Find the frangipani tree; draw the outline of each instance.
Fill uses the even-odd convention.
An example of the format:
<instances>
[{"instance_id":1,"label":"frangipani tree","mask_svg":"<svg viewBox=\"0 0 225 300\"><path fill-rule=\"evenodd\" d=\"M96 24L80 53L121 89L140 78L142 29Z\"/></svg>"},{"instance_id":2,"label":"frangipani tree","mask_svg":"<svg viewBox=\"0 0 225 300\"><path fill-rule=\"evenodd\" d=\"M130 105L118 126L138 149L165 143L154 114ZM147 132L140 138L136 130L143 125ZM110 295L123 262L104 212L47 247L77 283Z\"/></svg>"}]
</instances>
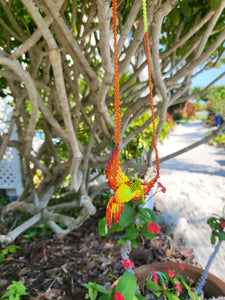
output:
<instances>
[{"instance_id":1,"label":"frangipani tree","mask_svg":"<svg viewBox=\"0 0 225 300\"><path fill-rule=\"evenodd\" d=\"M13 100L14 109L10 121L7 134L2 135L0 141L0 159L2 158L7 146L16 147L20 153L27 174L23 192L18 200L6 206L2 214L3 219L17 211L26 212L27 220L13 230L0 237L0 242L11 242L22 232L38 221L45 221L58 234L63 234L79 227L96 210L91 201L105 184L99 186L91 193L89 189L91 171L98 170L100 174L106 166L111 155L114 129L113 92L114 70L113 65L112 18L110 1L106 0L55 0L0 0L0 70L1 98L10 93ZM216 78L212 78L212 83L196 95L190 95L191 81L197 67L201 65L200 72L207 68L214 68L223 57L225 34L224 12L225 0L179 0L147 0L148 10L150 50L153 90L155 100L155 113L158 118L157 139L164 125L168 107L205 93L224 73ZM118 47L120 82L120 92L122 112L122 135L121 150L135 137L151 125L151 117L144 118L140 126L131 131L126 130L149 109L149 97L146 93L148 85L144 49L144 29L141 0L118 0ZM58 188L62 186L69 175L70 189L78 193L78 200L48 207L48 203ZM145 166L132 161L125 162L126 168L133 167L138 172L145 172L151 164L153 150L150 146ZM35 131L40 129L44 131L45 140L36 152L33 146ZM76 218L58 213L62 209L69 209L75 207L81 207L80 215ZM10 140L12 129L16 123L19 140ZM32 180L37 171L41 174L41 183L37 186ZM223 125L205 139L209 139L221 133ZM64 224L67 229L62 229L58 224Z\"/></svg>"}]
</instances>

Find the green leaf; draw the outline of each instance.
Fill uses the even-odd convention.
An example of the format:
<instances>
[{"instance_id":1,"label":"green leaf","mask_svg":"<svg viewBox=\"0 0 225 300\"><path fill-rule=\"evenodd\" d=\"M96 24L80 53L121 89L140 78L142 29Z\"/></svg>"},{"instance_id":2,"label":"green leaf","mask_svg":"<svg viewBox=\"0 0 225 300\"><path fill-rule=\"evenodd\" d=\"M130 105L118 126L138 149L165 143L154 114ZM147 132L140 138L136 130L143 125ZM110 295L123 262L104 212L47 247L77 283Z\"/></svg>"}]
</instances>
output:
<instances>
[{"instance_id":1,"label":"green leaf","mask_svg":"<svg viewBox=\"0 0 225 300\"><path fill-rule=\"evenodd\" d=\"M9 252L12 253L16 253L17 249L20 249L20 247L13 244L12 244L9 249Z\"/></svg>"},{"instance_id":2,"label":"green leaf","mask_svg":"<svg viewBox=\"0 0 225 300\"><path fill-rule=\"evenodd\" d=\"M180 20L179 14L177 9L175 8L170 12L171 13L167 16L170 17L171 20L173 25L176 26L179 24Z\"/></svg>"},{"instance_id":3,"label":"green leaf","mask_svg":"<svg viewBox=\"0 0 225 300\"><path fill-rule=\"evenodd\" d=\"M125 229L118 224L116 224L113 222L112 221L111 228L108 228L108 233L117 232L122 230Z\"/></svg>"},{"instance_id":4,"label":"green leaf","mask_svg":"<svg viewBox=\"0 0 225 300\"><path fill-rule=\"evenodd\" d=\"M131 224L134 217L134 208L130 206L126 205L124 207L124 211L121 215L119 222L118 221L119 226L124 227L125 227Z\"/></svg>"},{"instance_id":5,"label":"green leaf","mask_svg":"<svg viewBox=\"0 0 225 300\"><path fill-rule=\"evenodd\" d=\"M81 285L87 288L91 287L92 285L91 286L90 281L87 285L86 283L84 284Z\"/></svg>"},{"instance_id":6,"label":"green leaf","mask_svg":"<svg viewBox=\"0 0 225 300\"><path fill-rule=\"evenodd\" d=\"M2 297L1 299L7 298L7 296L9 300L11 298L9 297L13 294L9 291L7 291Z\"/></svg>"},{"instance_id":7,"label":"green leaf","mask_svg":"<svg viewBox=\"0 0 225 300\"><path fill-rule=\"evenodd\" d=\"M29 233L24 235L23 237L26 238L30 238L34 237L37 233L36 231L33 231L29 232Z\"/></svg>"},{"instance_id":8,"label":"green leaf","mask_svg":"<svg viewBox=\"0 0 225 300\"><path fill-rule=\"evenodd\" d=\"M210 6L211 10L212 10L216 11L218 8L220 4L220 0L210 0Z\"/></svg>"},{"instance_id":9,"label":"green leaf","mask_svg":"<svg viewBox=\"0 0 225 300\"><path fill-rule=\"evenodd\" d=\"M195 300L199 300L198 295L194 292L192 292L190 286L188 289L188 294L191 298Z\"/></svg>"},{"instance_id":10,"label":"green leaf","mask_svg":"<svg viewBox=\"0 0 225 300\"><path fill-rule=\"evenodd\" d=\"M136 239L139 234L139 231L135 228L129 228L131 229L127 229L125 233L126 238L132 240Z\"/></svg>"},{"instance_id":11,"label":"green leaf","mask_svg":"<svg viewBox=\"0 0 225 300\"><path fill-rule=\"evenodd\" d=\"M144 218L140 213L139 215L138 213L137 218L139 222L140 226L144 226L144 225L146 222L145 216Z\"/></svg>"},{"instance_id":12,"label":"green leaf","mask_svg":"<svg viewBox=\"0 0 225 300\"><path fill-rule=\"evenodd\" d=\"M216 238L214 233L212 233L211 236L211 244L213 244L214 245L216 241Z\"/></svg>"},{"instance_id":13,"label":"green leaf","mask_svg":"<svg viewBox=\"0 0 225 300\"><path fill-rule=\"evenodd\" d=\"M9 290L3 295L2 299L3 298L9 297L9 299L13 299L14 300L18 299L19 300L20 296L29 294L26 291L26 287L25 287L23 282L12 281L12 283L7 289Z\"/></svg>"},{"instance_id":14,"label":"green leaf","mask_svg":"<svg viewBox=\"0 0 225 300\"><path fill-rule=\"evenodd\" d=\"M112 294L111 293L109 294L105 294L99 297L98 300L114 300L114 298Z\"/></svg>"},{"instance_id":15,"label":"green leaf","mask_svg":"<svg viewBox=\"0 0 225 300\"><path fill-rule=\"evenodd\" d=\"M169 292L165 292L165 296L166 296L168 300L179 300L179 298L175 295Z\"/></svg>"},{"instance_id":16,"label":"green leaf","mask_svg":"<svg viewBox=\"0 0 225 300\"><path fill-rule=\"evenodd\" d=\"M182 283L185 287L187 290L189 287L189 286L186 282L184 278L181 274L177 274L176 276ZM175 283L178 282L177 280Z\"/></svg>"},{"instance_id":17,"label":"green leaf","mask_svg":"<svg viewBox=\"0 0 225 300\"><path fill-rule=\"evenodd\" d=\"M107 293L107 291L105 287L101 285L97 284L96 283L96 287L99 292L103 293Z\"/></svg>"},{"instance_id":18,"label":"green leaf","mask_svg":"<svg viewBox=\"0 0 225 300\"><path fill-rule=\"evenodd\" d=\"M108 231L108 230L106 222L106 217L105 217L99 221L98 225L98 229L99 235L103 237L107 235Z\"/></svg>"},{"instance_id":19,"label":"green leaf","mask_svg":"<svg viewBox=\"0 0 225 300\"><path fill-rule=\"evenodd\" d=\"M5 255L2 253L0 253L0 263L4 262L5 258Z\"/></svg>"},{"instance_id":20,"label":"green leaf","mask_svg":"<svg viewBox=\"0 0 225 300\"><path fill-rule=\"evenodd\" d=\"M225 64L225 57L224 57L220 59L220 62L224 64Z\"/></svg>"},{"instance_id":21,"label":"green leaf","mask_svg":"<svg viewBox=\"0 0 225 300\"><path fill-rule=\"evenodd\" d=\"M96 289L91 288L90 287L88 291L89 291L90 298L91 300L95 300L97 296L98 293Z\"/></svg>"},{"instance_id":22,"label":"green leaf","mask_svg":"<svg viewBox=\"0 0 225 300\"><path fill-rule=\"evenodd\" d=\"M3 254L5 255L8 254L9 250L9 248L7 248L3 250L2 253Z\"/></svg>"},{"instance_id":23,"label":"green leaf","mask_svg":"<svg viewBox=\"0 0 225 300\"><path fill-rule=\"evenodd\" d=\"M217 234L220 240L225 240L225 232L218 232Z\"/></svg>"},{"instance_id":24,"label":"green leaf","mask_svg":"<svg viewBox=\"0 0 225 300\"><path fill-rule=\"evenodd\" d=\"M145 300L148 299L143 296L139 294L136 294L136 298L139 300Z\"/></svg>"},{"instance_id":25,"label":"green leaf","mask_svg":"<svg viewBox=\"0 0 225 300\"><path fill-rule=\"evenodd\" d=\"M138 243L136 241L132 240L131 239L131 244L133 248L138 248Z\"/></svg>"},{"instance_id":26,"label":"green leaf","mask_svg":"<svg viewBox=\"0 0 225 300\"><path fill-rule=\"evenodd\" d=\"M157 227L158 225L158 220L156 215L153 210L149 209L150 208L145 208L145 209L151 216L152 221L156 224Z\"/></svg>"},{"instance_id":27,"label":"green leaf","mask_svg":"<svg viewBox=\"0 0 225 300\"><path fill-rule=\"evenodd\" d=\"M139 208L139 210L138 210L140 215L141 215L145 222L149 222L148 223L152 221L150 213L146 210L148 209Z\"/></svg>"},{"instance_id":28,"label":"green leaf","mask_svg":"<svg viewBox=\"0 0 225 300\"><path fill-rule=\"evenodd\" d=\"M152 239L155 235L155 233L151 234L150 232L144 232L143 235L148 239Z\"/></svg>"},{"instance_id":29,"label":"green leaf","mask_svg":"<svg viewBox=\"0 0 225 300\"><path fill-rule=\"evenodd\" d=\"M159 285L154 283L154 282L150 280L146 282L146 287L149 289L153 291L160 291L161 289Z\"/></svg>"},{"instance_id":30,"label":"green leaf","mask_svg":"<svg viewBox=\"0 0 225 300\"><path fill-rule=\"evenodd\" d=\"M106 222L106 217L105 217L99 221L98 225L98 229L99 235L103 237L107 235L108 233L117 232L123 230L123 227L119 226L118 224L114 224L114 222L112 222L111 227L112 228L108 228Z\"/></svg>"},{"instance_id":31,"label":"green leaf","mask_svg":"<svg viewBox=\"0 0 225 300\"><path fill-rule=\"evenodd\" d=\"M207 222L213 231L214 229L215 231L215 227L216 221L215 223L216 219L213 217L212 217L208 219Z\"/></svg>"},{"instance_id":32,"label":"green leaf","mask_svg":"<svg viewBox=\"0 0 225 300\"><path fill-rule=\"evenodd\" d=\"M123 245L127 240L127 238L122 238L118 240L118 244Z\"/></svg>"},{"instance_id":33,"label":"green leaf","mask_svg":"<svg viewBox=\"0 0 225 300\"><path fill-rule=\"evenodd\" d=\"M133 300L134 295L135 297L136 287L136 281L134 277L130 273L126 271L122 276L117 285L115 289L115 292L118 291L124 296L125 300Z\"/></svg>"},{"instance_id":34,"label":"green leaf","mask_svg":"<svg viewBox=\"0 0 225 300\"><path fill-rule=\"evenodd\" d=\"M187 4L183 4L181 7L181 10L184 16L186 17L190 17L192 13L192 9Z\"/></svg>"}]
</instances>

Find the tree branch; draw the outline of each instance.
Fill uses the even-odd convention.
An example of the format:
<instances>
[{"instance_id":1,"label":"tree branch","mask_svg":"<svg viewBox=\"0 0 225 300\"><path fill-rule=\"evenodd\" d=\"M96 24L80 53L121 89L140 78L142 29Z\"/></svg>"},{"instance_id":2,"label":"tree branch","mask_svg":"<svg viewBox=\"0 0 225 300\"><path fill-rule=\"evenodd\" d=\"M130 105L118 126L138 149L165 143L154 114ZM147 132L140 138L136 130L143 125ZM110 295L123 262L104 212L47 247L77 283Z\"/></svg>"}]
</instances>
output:
<instances>
[{"instance_id":1,"label":"tree branch","mask_svg":"<svg viewBox=\"0 0 225 300\"><path fill-rule=\"evenodd\" d=\"M215 12L208 25L206 30L204 32L200 40L200 43L198 48L195 54L195 58L196 58L200 57L205 47L209 37L211 34L221 14L224 9L225 5L225 0L221 0L218 8Z\"/></svg>"},{"instance_id":2,"label":"tree branch","mask_svg":"<svg viewBox=\"0 0 225 300\"><path fill-rule=\"evenodd\" d=\"M58 38L63 41L61 42L64 44L66 40L67 45L70 47L71 56L72 55L75 62L80 66L80 70L83 75L88 82L93 91L96 91L98 87L98 81L97 77L95 73L90 66L88 62L82 52L78 44L74 38L71 32L61 16L53 1L51 0L44 0L46 5L56 24L61 33L60 35L57 31Z\"/></svg>"},{"instance_id":3,"label":"tree branch","mask_svg":"<svg viewBox=\"0 0 225 300\"><path fill-rule=\"evenodd\" d=\"M181 98L178 94L179 97L178 98L176 94L171 97L171 101L170 104L173 105L187 101L191 99L195 99L203 96L209 91L210 87L211 87L219 80L223 77L225 76L225 72L224 72L220 75L209 84L202 90L196 93L187 95L182 97ZM181 88L182 90L184 89L182 88Z\"/></svg>"},{"instance_id":4,"label":"tree branch","mask_svg":"<svg viewBox=\"0 0 225 300\"><path fill-rule=\"evenodd\" d=\"M215 12L211 10L210 10L208 14L202 19L193 27L189 30L187 34L177 41L177 43L173 44L173 46L167 50L163 52L160 56L161 59L163 59L170 55L171 53L175 51L194 35L197 32L203 27L205 23L207 23L214 14Z\"/></svg>"},{"instance_id":5,"label":"tree branch","mask_svg":"<svg viewBox=\"0 0 225 300\"><path fill-rule=\"evenodd\" d=\"M169 84L171 84L175 83L188 74L192 73L195 68L205 62L211 53L224 41L225 37L225 29L223 29L223 30L219 35L215 41L203 52L201 56L193 60L192 60L179 71L169 80Z\"/></svg>"}]
</instances>

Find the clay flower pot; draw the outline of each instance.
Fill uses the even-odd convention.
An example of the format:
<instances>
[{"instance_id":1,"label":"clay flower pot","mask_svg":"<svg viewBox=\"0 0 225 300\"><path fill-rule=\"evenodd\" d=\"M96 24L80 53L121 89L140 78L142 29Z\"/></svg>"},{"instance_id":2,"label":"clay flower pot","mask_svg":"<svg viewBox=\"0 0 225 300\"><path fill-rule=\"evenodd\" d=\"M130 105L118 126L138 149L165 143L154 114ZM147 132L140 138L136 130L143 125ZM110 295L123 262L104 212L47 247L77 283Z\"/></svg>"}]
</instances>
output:
<instances>
[{"instance_id":1,"label":"clay flower pot","mask_svg":"<svg viewBox=\"0 0 225 300\"><path fill-rule=\"evenodd\" d=\"M196 282L197 282L203 271L201 268L191 265L183 264L184 268L185 268L183 272L180 268L180 264L179 263L167 262L157 262L155 263L149 264L138 267L134 269L135 275L136 278L138 283L145 281L145 280L151 272L152 270L157 271L164 272L168 272L168 268L177 272L175 273L179 273L185 278L188 276L194 280ZM208 298L210 297L214 297L225 296L225 282L213 275L213 274L209 273L205 284L203 290L205 294Z\"/></svg>"}]
</instances>

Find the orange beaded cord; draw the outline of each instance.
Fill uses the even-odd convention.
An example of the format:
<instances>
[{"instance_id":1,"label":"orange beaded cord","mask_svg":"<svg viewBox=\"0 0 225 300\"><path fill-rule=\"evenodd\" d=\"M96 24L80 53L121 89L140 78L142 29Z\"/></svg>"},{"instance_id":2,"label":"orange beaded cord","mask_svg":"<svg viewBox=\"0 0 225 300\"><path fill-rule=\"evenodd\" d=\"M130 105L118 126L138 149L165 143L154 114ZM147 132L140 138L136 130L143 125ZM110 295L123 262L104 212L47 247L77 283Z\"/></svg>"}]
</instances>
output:
<instances>
[{"instance_id":1,"label":"orange beaded cord","mask_svg":"<svg viewBox=\"0 0 225 300\"><path fill-rule=\"evenodd\" d=\"M114 43L114 80L115 100L114 104L115 110L115 143L118 145L121 140L121 121L120 102L119 79L118 55L117 50L117 0L112 0L113 25ZM147 1L143 0L143 13L145 28L145 45L147 61L148 71L149 94L150 98L150 103L152 115L153 133L153 146L155 151L156 161L156 168L157 174L155 177L156 180L159 176L159 161L158 152L156 144L156 134L155 117L154 110L153 95L152 88L151 71L149 45L148 32L147 21L147 17L146 2Z\"/></svg>"},{"instance_id":2,"label":"orange beaded cord","mask_svg":"<svg viewBox=\"0 0 225 300\"><path fill-rule=\"evenodd\" d=\"M151 70L150 59L149 50L149 46L148 31L146 31L145 34L145 40L146 52L148 71L148 75L149 91L150 101L152 116L153 134L153 140L152 140L156 158L156 166L157 174L159 177L159 168L160 170L159 161L158 152L156 144L156 136L155 117L154 111L153 94L152 89Z\"/></svg>"},{"instance_id":3,"label":"orange beaded cord","mask_svg":"<svg viewBox=\"0 0 225 300\"><path fill-rule=\"evenodd\" d=\"M115 143L118 145L121 139L121 120L120 103L120 99L119 80L119 70L118 63L117 44L117 2L118 1L114 0L112 2L113 22L114 45L114 84L115 100L114 104L115 110Z\"/></svg>"}]
</instances>

